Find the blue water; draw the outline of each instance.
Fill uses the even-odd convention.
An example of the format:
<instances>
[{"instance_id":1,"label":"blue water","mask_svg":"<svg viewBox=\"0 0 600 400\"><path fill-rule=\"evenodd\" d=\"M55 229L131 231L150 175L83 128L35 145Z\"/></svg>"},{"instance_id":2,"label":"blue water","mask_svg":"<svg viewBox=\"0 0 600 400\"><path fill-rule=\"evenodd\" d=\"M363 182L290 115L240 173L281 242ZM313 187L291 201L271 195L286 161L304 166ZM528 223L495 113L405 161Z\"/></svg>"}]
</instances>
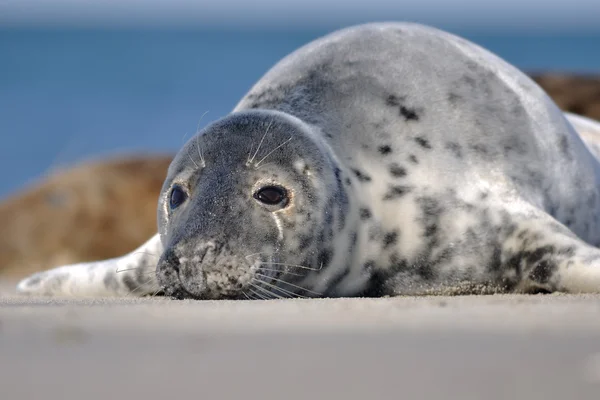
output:
<instances>
[{"instance_id":1,"label":"blue water","mask_svg":"<svg viewBox=\"0 0 600 400\"><path fill-rule=\"evenodd\" d=\"M109 154L145 151L159 152L176 151L195 130L201 115L208 112L202 121L203 125L226 114L258 78L279 59L301 45L326 32L313 30L289 32L231 31L192 31L30 30L0 30L0 197L38 178L51 169L85 159ZM488 36L471 32L456 32L480 44L525 70L561 70L600 73L600 33L581 36Z\"/></svg>"}]
</instances>

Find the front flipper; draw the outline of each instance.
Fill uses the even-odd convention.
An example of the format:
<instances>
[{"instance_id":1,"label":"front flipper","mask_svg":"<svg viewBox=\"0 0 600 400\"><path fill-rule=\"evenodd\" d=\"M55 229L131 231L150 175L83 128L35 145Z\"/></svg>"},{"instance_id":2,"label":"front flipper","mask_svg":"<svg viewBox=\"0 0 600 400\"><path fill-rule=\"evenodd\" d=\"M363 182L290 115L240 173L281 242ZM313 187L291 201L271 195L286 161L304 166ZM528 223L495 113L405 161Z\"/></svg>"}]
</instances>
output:
<instances>
[{"instance_id":1,"label":"front flipper","mask_svg":"<svg viewBox=\"0 0 600 400\"><path fill-rule=\"evenodd\" d=\"M546 221L539 219L521 221L504 242L502 254L502 262L505 281L513 281L515 291L528 293L543 291L549 292L586 293L600 293L600 250L582 241L564 226L555 221Z\"/></svg>"},{"instance_id":2,"label":"front flipper","mask_svg":"<svg viewBox=\"0 0 600 400\"><path fill-rule=\"evenodd\" d=\"M23 280L18 284L17 291L22 294L35 295L76 297L141 296L158 293L160 289L157 282L155 272L157 263L162 251L162 246L159 235L157 234L137 249L122 257L94 262L81 263L59 267L35 274Z\"/></svg>"}]
</instances>

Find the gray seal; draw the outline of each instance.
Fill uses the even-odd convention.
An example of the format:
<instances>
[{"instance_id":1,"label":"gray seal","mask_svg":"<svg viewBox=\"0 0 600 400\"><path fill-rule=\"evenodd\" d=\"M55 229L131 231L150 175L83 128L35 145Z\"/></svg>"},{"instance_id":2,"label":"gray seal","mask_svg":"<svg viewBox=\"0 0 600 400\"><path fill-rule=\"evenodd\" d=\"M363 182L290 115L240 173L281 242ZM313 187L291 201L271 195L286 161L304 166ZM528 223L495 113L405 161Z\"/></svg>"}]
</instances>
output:
<instances>
[{"instance_id":1,"label":"gray seal","mask_svg":"<svg viewBox=\"0 0 600 400\"><path fill-rule=\"evenodd\" d=\"M261 299L291 297L318 297L519 292L600 292L600 202L599 183L600 165L595 155L600 134L599 123L564 114L534 82L511 65L473 43L436 29L409 23L377 23L341 30L308 44L280 61L254 86L229 115L205 127L180 150L169 169L158 204L158 234L139 249L119 259L61 267L32 277L18 284L20 292L57 295L162 294L178 298L215 299ZM585 130L588 146L577 133Z\"/></svg>"}]
</instances>

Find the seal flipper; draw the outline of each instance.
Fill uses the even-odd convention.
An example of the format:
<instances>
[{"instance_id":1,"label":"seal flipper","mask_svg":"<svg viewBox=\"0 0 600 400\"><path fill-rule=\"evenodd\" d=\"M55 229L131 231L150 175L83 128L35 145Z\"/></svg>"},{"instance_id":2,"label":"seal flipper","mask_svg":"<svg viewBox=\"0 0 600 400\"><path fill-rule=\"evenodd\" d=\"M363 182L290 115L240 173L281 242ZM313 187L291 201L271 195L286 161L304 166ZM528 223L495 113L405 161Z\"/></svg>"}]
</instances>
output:
<instances>
[{"instance_id":1,"label":"seal flipper","mask_svg":"<svg viewBox=\"0 0 600 400\"><path fill-rule=\"evenodd\" d=\"M548 216L548 221L544 218L521 221L516 229L504 240L502 255L504 282L512 282L515 291L529 293L542 291L547 292L588 293L600 293L600 249L586 243L580 239L567 228Z\"/></svg>"},{"instance_id":2,"label":"seal flipper","mask_svg":"<svg viewBox=\"0 0 600 400\"><path fill-rule=\"evenodd\" d=\"M157 263L162 251L162 246L159 235L157 234L135 250L121 257L106 260L68 265L35 274L21 281L16 288L20 294L54 296L81 297L143 296L156 293L160 291L155 273Z\"/></svg>"}]
</instances>

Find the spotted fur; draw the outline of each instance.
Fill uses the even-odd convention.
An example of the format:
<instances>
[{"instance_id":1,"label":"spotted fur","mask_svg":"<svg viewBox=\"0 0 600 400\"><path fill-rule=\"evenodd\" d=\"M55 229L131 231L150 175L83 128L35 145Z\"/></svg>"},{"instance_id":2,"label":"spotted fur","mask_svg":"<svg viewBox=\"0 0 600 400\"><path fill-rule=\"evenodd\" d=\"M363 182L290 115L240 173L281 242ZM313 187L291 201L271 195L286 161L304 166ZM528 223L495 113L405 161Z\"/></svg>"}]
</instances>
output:
<instances>
[{"instance_id":1,"label":"spotted fur","mask_svg":"<svg viewBox=\"0 0 600 400\"><path fill-rule=\"evenodd\" d=\"M27 279L18 286L23 293L90 295L158 292L178 298L221 299L339 296L374 296L402 294L528 292L600 292L600 208L598 148L600 124L571 115L565 117L541 89L521 72L487 51L456 36L416 24L391 23L362 25L336 32L303 47L282 60L257 83L230 114L205 128L181 149L170 168L158 206L159 234L140 250L116 260L62 267ZM258 203L252 194L269 184L285 188L286 202L273 206ZM187 200L175 209L169 206L169 194L175 183L187 191ZM160 254L154 262L140 254ZM116 274L121 265L134 269Z\"/></svg>"}]
</instances>

